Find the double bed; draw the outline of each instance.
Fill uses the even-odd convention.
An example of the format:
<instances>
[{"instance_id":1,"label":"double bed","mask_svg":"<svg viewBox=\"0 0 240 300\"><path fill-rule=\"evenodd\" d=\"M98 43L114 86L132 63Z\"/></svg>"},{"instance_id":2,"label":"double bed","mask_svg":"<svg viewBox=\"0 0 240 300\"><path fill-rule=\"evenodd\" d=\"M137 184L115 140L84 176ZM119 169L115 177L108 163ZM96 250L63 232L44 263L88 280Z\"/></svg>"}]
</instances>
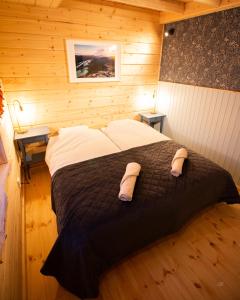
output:
<instances>
[{"instance_id":1,"label":"double bed","mask_svg":"<svg viewBox=\"0 0 240 300\"><path fill-rule=\"evenodd\" d=\"M130 254L162 237L177 231L188 220L196 213L206 207L222 201L232 204L240 202L237 190L230 174L222 168L198 154L188 149L188 158L183 165L183 174L178 178L171 176L171 162L176 151L182 146L144 124L133 120L121 120L112 122L106 127L101 130L93 129L83 126L61 129L58 136L50 139L46 155L46 159L52 179L52 207L57 216L58 237L43 266L41 272L46 275L54 276L62 286L81 298L93 298L99 295L99 279L104 272L116 263ZM125 202L118 200L119 186L127 164L134 161L141 165L141 172L136 183L132 202Z\"/></svg>"}]
</instances>

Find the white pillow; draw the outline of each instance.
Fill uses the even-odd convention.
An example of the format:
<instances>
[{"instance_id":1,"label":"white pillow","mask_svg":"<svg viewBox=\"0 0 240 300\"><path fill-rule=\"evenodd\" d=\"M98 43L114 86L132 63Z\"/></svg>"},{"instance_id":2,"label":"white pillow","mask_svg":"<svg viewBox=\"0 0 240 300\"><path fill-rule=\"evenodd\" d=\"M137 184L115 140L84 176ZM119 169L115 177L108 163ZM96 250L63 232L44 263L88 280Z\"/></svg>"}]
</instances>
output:
<instances>
[{"instance_id":1,"label":"white pillow","mask_svg":"<svg viewBox=\"0 0 240 300\"><path fill-rule=\"evenodd\" d=\"M138 121L131 119L119 119L121 120L116 120L109 122L107 128L114 128L118 127L119 128L123 128L127 129L127 128L131 129L142 128L146 128L147 125L146 124L139 121Z\"/></svg>"},{"instance_id":2,"label":"white pillow","mask_svg":"<svg viewBox=\"0 0 240 300\"><path fill-rule=\"evenodd\" d=\"M102 130L121 150L125 150L131 148L140 146L157 142L165 140L169 140L169 138L152 128L146 124L141 122L129 119L119 120L111 121L106 128L102 129Z\"/></svg>"},{"instance_id":3,"label":"white pillow","mask_svg":"<svg viewBox=\"0 0 240 300\"><path fill-rule=\"evenodd\" d=\"M84 130L84 131L88 129L89 129L87 125L79 125L75 126L69 127L64 127L59 129L59 133L60 135L64 134L68 134L80 132Z\"/></svg>"}]
</instances>

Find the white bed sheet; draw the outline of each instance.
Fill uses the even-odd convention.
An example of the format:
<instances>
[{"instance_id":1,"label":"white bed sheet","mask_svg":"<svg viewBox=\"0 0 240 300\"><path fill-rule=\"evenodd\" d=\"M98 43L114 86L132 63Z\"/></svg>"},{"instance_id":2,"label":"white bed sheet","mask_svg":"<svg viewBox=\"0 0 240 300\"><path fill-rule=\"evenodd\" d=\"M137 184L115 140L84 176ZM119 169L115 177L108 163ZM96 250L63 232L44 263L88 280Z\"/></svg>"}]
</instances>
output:
<instances>
[{"instance_id":1,"label":"white bed sheet","mask_svg":"<svg viewBox=\"0 0 240 300\"><path fill-rule=\"evenodd\" d=\"M145 124L135 120L127 119L122 120L118 120L110 122L107 127L101 129L113 142L116 145L122 150L126 150L135 147L143 146L144 145L171 139Z\"/></svg>"},{"instance_id":2,"label":"white bed sheet","mask_svg":"<svg viewBox=\"0 0 240 300\"><path fill-rule=\"evenodd\" d=\"M143 146L144 145L166 140L169 140L169 138L143 123L133 120L127 119L123 120L111 121L108 126L101 131L97 129L92 129L85 126L80 126L65 128L59 131L59 136L49 138L45 159L49 169L51 176L59 169L65 166L79 162L110 154L115 153L135 147Z\"/></svg>"},{"instance_id":3,"label":"white bed sheet","mask_svg":"<svg viewBox=\"0 0 240 300\"><path fill-rule=\"evenodd\" d=\"M48 166L51 176L59 169L65 166L79 162L110 154L120 152L120 149L104 134L100 130L92 129L86 127L82 129L77 131L75 130L62 133L55 137L51 137L47 146L45 160Z\"/></svg>"}]
</instances>

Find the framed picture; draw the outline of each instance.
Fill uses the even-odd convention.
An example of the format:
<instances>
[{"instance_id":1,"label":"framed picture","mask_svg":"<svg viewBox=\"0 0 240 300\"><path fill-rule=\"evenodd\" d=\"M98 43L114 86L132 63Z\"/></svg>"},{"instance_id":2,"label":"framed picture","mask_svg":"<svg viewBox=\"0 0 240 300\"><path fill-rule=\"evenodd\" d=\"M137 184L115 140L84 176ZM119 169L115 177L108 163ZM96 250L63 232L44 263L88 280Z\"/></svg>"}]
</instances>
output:
<instances>
[{"instance_id":1,"label":"framed picture","mask_svg":"<svg viewBox=\"0 0 240 300\"><path fill-rule=\"evenodd\" d=\"M120 45L117 43L92 41L76 40L66 40L67 55L68 63L69 76L70 82L93 82L116 81L120 81Z\"/></svg>"}]
</instances>

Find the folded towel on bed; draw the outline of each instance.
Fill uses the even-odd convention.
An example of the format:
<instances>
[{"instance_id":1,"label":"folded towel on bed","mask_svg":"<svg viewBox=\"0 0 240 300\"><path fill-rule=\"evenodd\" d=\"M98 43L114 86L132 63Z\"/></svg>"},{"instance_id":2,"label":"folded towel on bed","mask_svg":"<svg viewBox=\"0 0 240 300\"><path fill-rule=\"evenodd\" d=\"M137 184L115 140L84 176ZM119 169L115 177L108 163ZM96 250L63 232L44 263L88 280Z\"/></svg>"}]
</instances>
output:
<instances>
[{"instance_id":1,"label":"folded towel on bed","mask_svg":"<svg viewBox=\"0 0 240 300\"><path fill-rule=\"evenodd\" d=\"M139 164L135 162L130 162L132 163L128 163L126 169L125 173L121 181L120 186L120 191L118 196L120 200L125 201L131 201L132 199L134 189L136 181L136 179L140 172L141 168L140 164Z\"/></svg>"},{"instance_id":2,"label":"folded towel on bed","mask_svg":"<svg viewBox=\"0 0 240 300\"><path fill-rule=\"evenodd\" d=\"M171 166L172 166L171 173L173 176L177 177L182 174L182 169L184 161L188 156L187 150L185 148L181 148L177 150L175 155L172 161Z\"/></svg>"}]
</instances>

